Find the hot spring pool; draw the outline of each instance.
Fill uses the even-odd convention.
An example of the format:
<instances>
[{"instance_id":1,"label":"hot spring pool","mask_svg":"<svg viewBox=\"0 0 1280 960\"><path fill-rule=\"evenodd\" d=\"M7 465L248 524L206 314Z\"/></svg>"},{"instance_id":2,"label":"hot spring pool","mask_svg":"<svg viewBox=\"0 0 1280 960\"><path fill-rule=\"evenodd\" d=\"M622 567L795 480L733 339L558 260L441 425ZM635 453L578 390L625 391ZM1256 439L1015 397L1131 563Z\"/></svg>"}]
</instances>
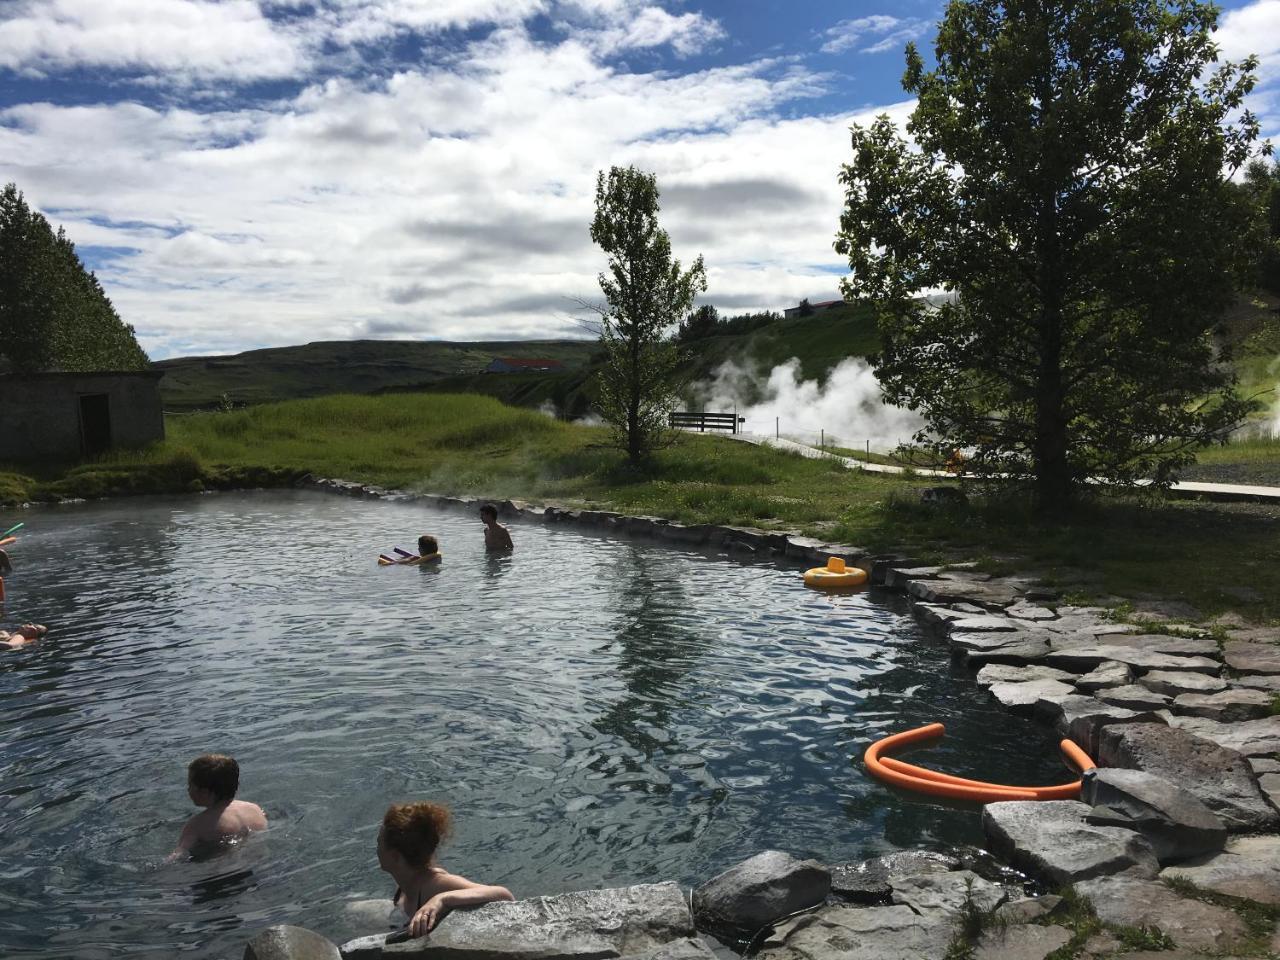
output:
<instances>
[{"instance_id":1,"label":"hot spring pool","mask_svg":"<svg viewBox=\"0 0 1280 960\"><path fill-rule=\"evenodd\" d=\"M875 592L830 597L802 588L797 570L535 525L513 525L517 551L511 559L486 559L478 520L425 507L293 492L122 501L29 512L17 547L4 626L35 619L56 631L37 647L0 655L0 953L7 957L239 957L251 932L273 923L299 923L337 939L375 930L344 919L343 902L392 892L374 854L377 825L389 801L436 798L453 807L457 827L440 860L456 873L509 886L518 897L666 879L694 884L767 847L835 862L904 847L980 843L979 815L895 794L864 774L859 756L870 739L936 719L949 725L946 742L928 753L930 764L1010 782L1054 782L1064 775L1051 732L1006 714L968 678L953 675L943 646L926 642L900 599ZM262 804L272 829L212 861L160 865L190 813L184 770L191 757L212 751L232 753L242 765L241 797ZM439 535L445 559L440 569L376 566L378 551L412 544L421 531Z\"/></svg>"}]
</instances>

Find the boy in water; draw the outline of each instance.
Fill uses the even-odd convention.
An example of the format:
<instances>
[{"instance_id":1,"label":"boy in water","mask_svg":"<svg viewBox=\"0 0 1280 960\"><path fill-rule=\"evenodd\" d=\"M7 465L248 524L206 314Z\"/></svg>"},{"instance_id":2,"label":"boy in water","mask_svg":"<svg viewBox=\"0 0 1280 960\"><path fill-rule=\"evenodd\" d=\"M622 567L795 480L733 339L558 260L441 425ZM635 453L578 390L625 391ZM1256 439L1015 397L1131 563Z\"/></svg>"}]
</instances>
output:
<instances>
[{"instance_id":1,"label":"boy in water","mask_svg":"<svg viewBox=\"0 0 1280 960\"><path fill-rule=\"evenodd\" d=\"M485 504L480 509L479 514L486 527L484 534L486 550L490 552L504 552L513 550L513 544L509 532L505 526L497 523L497 508L491 504Z\"/></svg>"},{"instance_id":2,"label":"boy in water","mask_svg":"<svg viewBox=\"0 0 1280 960\"><path fill-rule=\"evenodd\" d=\"M267 829L267 817L256 804L234 799L238 788L239 770L237 762L229 756L211 754L198 757L188 766L188 793L192 803L205 809L191 818L183 828L177 847L169 856L168 861L176 860L199 845L217 844L243 838L251 832Z\"/></svg>"},{"instance_id":3,"label":"boy in water","mask_svg":"<svg viewBox=\"0 0 1280 960\"><path fill-rule=\"evenodd\" d=\"M39 624L24 624L15 631L10 633L0 629L0 645L4 645L12 649L17 649L33 643L44 636L49 631L46 626Z\"/></svg>"}]
</instances>

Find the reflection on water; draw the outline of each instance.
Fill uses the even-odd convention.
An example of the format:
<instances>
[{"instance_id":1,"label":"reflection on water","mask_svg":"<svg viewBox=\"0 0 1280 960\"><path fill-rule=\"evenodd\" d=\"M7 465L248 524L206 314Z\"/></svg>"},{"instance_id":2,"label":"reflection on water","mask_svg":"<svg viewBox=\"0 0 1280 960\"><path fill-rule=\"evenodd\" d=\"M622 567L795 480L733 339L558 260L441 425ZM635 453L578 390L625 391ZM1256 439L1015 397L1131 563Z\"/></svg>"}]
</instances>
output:
<instances>
[{"instance_id":1,"label":"reflection on water","mask_svg":"<svg viewBox=\"0 0 1280 960\"><path fill-rule=\"evenodd\" d=\"M797 572L533 525L514 526L515 554L487 557L478 521L409 505L356 501L308 493L263 493L88 505L30 513L9 586L9 618L50 623L57 630L34 648L0 655L0 903L0 953L7 957L238 957L251 930L283 921L312 927L336 939L385 928L343 905L391 893L373 855L377 824L389 801L431 797L454 807L457 834L441 856L447 867L527 896L590 886L673 879L694 883L767 846L836 861L899 847L978 842L978 814L896 794L865 776L859 758L870 739L937 719L949 727L928 762L983 779L1048 783L1063 776L1054 741L1044 731L1005 715L966 678L953 676L942 648L924 642L898 599L869 593L830 597L801 588ZM185 764L208 751L232 753L242 764L241 795L267 809L272 829L209 860L162 865L188 815ZM439 535L445 559L438 567L377 566L386 544L412 545L423 528Z\"/></svg>"}]
</instances>

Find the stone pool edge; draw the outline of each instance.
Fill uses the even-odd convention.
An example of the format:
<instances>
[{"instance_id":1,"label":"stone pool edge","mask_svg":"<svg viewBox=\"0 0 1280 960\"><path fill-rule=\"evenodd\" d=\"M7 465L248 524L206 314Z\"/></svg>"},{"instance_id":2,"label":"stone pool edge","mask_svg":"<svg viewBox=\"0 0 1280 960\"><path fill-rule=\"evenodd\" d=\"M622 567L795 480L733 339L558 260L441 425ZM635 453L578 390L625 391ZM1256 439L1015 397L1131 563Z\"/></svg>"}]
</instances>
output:
<instances>
[{"instance_id":1,"label":"stone pool edge","mask_svg":"<svg viewBox=\"0 0 1280 960\"><path fill-rule=\"evenodd\" d=\"M686 525L660 518L504 500L411 493L339 479L306 477L298 485L345 495L463 510L493 501L504 519L574 525L674 544L816 564L834 555L869 572L869 582L907 595L913 613L1007 710L1047 723L1088 751L1104 769L1086 780L1083 800L988 803L980 812L987 845L997 858L1047 887L1071 887L1091 899L1099 918L1113 930L1157 927L1180 947L1221 953L1240 949L1280 951L1280 921L1264 946L1222 896L1280 904L1280 720L1271 713L1271 696L1280 692L1280 631L1239 631L1225 643L1181 626L1159 635L1108 620L1105 609L1057 604L1057 595L1026 577L993 577L956 564L930 568L902 555L874 555L857 547L787 533L719 525ZM945 852L907 851L858 863L822 864L767 850L685 894L672 882L540 897L461 912L427 939L394 943L384 934L336 945L302 928L272 927L253 938L244 955L255 960L480 956L496 960L599 960L602 956L654 960L710 960L726 949L701 935L754 934L752 946L773 960L952 956L966 904L975 904L997 920L967 945L984 957L998 957L1016 941L1023 957L1044 957L1068 944L1067 929L1051 923L1065 903L1052 895L1029 898L972 870L974 864ZM1097 957L1121 950L1122 944L1104 927L1084 946Z\"/></svg>"}]
</instances>

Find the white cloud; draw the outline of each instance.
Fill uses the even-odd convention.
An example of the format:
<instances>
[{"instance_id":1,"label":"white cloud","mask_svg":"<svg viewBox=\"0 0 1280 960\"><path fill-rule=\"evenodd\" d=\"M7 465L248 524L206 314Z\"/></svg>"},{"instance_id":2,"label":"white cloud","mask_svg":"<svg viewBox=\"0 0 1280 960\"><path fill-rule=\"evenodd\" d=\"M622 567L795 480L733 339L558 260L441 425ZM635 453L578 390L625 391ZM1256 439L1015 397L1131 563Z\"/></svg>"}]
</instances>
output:
<instances>
[{"instance_id":1,"label":"white cloud","mask_svg":"<svg viewBox=\"0 0 1280 960\"><path fill-rule=\"evenodd\" d=\"M199 77L234 76L245 79L267 79L293 76L306 69L307 55L297 38L265 18L255 0L111 0L17 0L5 12L0 38L0 68L42 74L72 66L162 72Z\"/></svg>"},{"instance_id":2,"label":"white cloud","mask_svg":"<svg viewBox=\"0 0 1280 960\"><path fill-rule=\"evenodd\" d=\"M1246 106L1258 116L1264 137L1280 138L1280 0L1257 0L1249 5L1224 13L1215 36L1224 59L1238 62L1248 56L1256 54L1259 58L1258 85L1246 101Z\"/></svg>"},{"instance_id":3,"label":"white cloud","mask_svg":"<svg viewBox=\"0 0 1280 960\"><path fill-rule=\"evenodd\" d=\"M687 56L694 54L725 35L719 23L698 13L685 13L675 16L656 6L646 6L631 14L624 7L621 25L599 33L596 42L596 47L605 53L670 45L677 54Z\"/></svg>"},{"instance_id":4,"label":"white cloud","mask_svg":"<svg viewBox=\"0 0 1280 960\"><path fill-rule=\"evenodd\" d=\"M933 29L933 22L915 18L902 18L886 15L871 15L840 22L822 33L827 39L820 49L826 53L839 53L857 46L868 38L881 38L874 43L861 48L860 52L877 53L900 48L908 41L921 38Z\"/></svg>"}]
</instances>

